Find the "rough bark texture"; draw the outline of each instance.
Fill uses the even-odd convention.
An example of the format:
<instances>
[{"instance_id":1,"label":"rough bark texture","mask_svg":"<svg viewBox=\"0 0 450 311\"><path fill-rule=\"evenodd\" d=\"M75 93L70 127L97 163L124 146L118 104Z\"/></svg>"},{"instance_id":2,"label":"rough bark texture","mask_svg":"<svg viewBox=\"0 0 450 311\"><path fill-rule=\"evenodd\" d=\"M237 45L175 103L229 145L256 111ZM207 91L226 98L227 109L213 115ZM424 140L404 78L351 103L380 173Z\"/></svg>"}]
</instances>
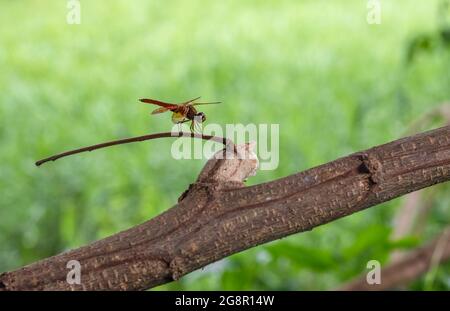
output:
<instances>
[{"instance_id":1,"label":"rough bark texture","mask_svg":"<svg viewBox=\"0 0 450 311\"><path fill-rule=\"evenodd\" d=\"M381 284L369 284L366 279L366 276L360 277L340 288L340 290L347 291L361 291L386 290L393 289L400 286L405 285L416 279L431 269L431 267L450 260L450 229L446 229L441 235L426 246L423 247L409 253L381 270Z\"/></svg>"},{"instance_id":2,"label":"rough bark texture","mask_svg":"<svg viewBox=\"0 0 450 311\"><path fill-rule=\"evenodd\" d=\"M295 233L304 231L419 189L450 180L450 126L405 138L344 157L323 165L274 181L245 188L242 181L256 169L256 159L212 160L208 162L198 178L181 197L177 205L158 216L142 224L86 246L35 263L0 276L0 289L7 290L143 290L177 279L190 272L234 253ZM66 282L67 270L66 265L69 260L78 260L81 264L81 285L71 285Z\"/></svg>"}]
</instances>

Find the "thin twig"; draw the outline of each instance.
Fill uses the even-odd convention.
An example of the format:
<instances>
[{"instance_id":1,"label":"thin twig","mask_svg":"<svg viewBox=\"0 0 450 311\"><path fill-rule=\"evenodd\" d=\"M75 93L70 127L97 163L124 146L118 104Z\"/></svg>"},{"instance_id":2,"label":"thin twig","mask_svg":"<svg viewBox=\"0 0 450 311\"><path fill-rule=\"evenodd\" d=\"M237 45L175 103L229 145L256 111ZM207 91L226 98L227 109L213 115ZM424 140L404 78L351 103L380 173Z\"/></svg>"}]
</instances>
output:
<instances>
[{"instance_id":1,"label":"thin twig","mask_svg":"<svg viewBox=\"0 0 450 311\"><path fill-rule=\"evenodd\" d=\"M68 156L84 152L91 152L91 151L116 145L155 139L159 138L174 137L188 137L207 140L211 140L220 143L224 144L226 146L234 146L231 140L226 138L209 135L205 135L201 134L184 132L165 132L161 133L158 133L129 138L121 139L98 144L76 149L57 154L40 160L35 163L37 167L49 161L55 161L58 159Z\"/></svg>"}]
</instances>

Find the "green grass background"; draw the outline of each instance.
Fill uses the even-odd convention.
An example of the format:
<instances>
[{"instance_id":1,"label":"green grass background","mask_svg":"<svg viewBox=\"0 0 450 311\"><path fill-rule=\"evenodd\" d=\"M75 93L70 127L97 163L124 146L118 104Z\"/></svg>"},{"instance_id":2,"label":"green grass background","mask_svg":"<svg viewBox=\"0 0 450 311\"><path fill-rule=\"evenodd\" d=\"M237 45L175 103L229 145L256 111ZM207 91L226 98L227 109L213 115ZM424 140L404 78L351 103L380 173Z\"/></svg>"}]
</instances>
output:
<instances>
[{"instance_id":1,"label":"green grass background","mask_svg":"<svg viewBox=\"0 0 450 311\"><path fill-rule=\"evenodd\" d=\"M66 1L16 1L0 0L0 273L68 249L78 247L144 221L171 207L197 175L206 160L171 160L171 140L160 140L112 148L61 160L39 168L34 167L34 160L68 149L114 139L170 129L169 116L150 117L148 107L137 102L137 98L148 97L171 101L180 101L201 95L207 100L222 100L224 104L204 109L211 123L280 123L280 166L274 171L262 171L248 180L249 185L272 180L318 165L349 153L401 137L411 122L450 97L450 49L441 44L422 50L408 65L405 59L411 40L422 34L435 36L442 22L439 18L439 1L382 0L382 24L368 25L366 2L354 0L288 1L143 1L137 0L81 1L81 25L67 25ZM398 243L391 238L393 216L404 200L398 199L318 228L311 232L295 235L237 254L158 289L234 289L317 290L332 289L366 270L366 262L371 259L387 262L392 251L399 247L414 247L430 239L448 224L450 195L443 187L427 224L425 233L410 243ZM406 288L412 289L450 289L450 265L442 265L432 279L423 277Z\"/></svg>"}]
</instances>

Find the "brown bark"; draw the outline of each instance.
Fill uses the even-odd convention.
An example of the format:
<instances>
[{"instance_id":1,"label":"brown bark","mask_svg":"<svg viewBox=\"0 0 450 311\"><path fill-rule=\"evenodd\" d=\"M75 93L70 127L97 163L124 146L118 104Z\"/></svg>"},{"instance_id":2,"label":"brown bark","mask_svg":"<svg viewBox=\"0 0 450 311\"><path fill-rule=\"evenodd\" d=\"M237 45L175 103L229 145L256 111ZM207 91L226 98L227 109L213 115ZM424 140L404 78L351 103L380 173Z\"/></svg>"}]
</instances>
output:
<instances>
[{"instance_id":1,"label":"brown bark","mask_svg":"<svg viewBox=\"0 0 450 311\"><path fill-rule=\"evenodd\" d=\"M178 279L188 273L234 253L295 233L305 231L413 191L450 180L450 126L405 138L344 157L320 166L275 181L244 188L242 181L255 170L255 159L209 160L197 180L181 197L179 203L162 214L142 224L86 246L35 263L0 276L0 289L9 290L137 290L146 289ZM78 260L81 264L81 285L71 285L66 282L68 260Z\"/></svg>"},{"instance_id":2,"label":"brown bark","mask_svg":"<svg viewBox=\"0 0 450 311\"><path fill-rule=\"evenodd\" d=\"M389 290L410 283L428 271L434 266L447 261L450 260L450 229L447 229L433 241L424 247L412 251L398 260L387 266L381 270L381 284L368 284L365 276L360 277L341 287L340 290L347 291Z\"/></svg>"}]
</instances>

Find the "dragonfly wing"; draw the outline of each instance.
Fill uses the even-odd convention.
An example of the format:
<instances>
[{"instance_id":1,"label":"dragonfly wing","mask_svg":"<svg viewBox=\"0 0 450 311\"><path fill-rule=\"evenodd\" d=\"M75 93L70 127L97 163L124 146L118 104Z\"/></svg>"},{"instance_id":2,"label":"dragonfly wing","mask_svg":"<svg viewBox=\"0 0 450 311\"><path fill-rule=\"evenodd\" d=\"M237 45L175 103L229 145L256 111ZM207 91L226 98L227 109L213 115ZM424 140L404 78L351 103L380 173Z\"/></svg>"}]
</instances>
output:
<instances>
[{"instance_id":1,"label":"dragonfly wing","mask_svg":"<svg viewBox=\"0 0 450 311\"><path fill-rule=\"evenodd\" d=\"M204 103L196 103L190 104L193 106L202 105L215 104L219 104L222 102L208 102Z\"/></svg>"},{"instance_id":2,"label":"dragonfly wing","mask_svg":"<svg viewBox=\"0 0 450 311\"><path fill-rule=\"evenodd\" d=\"M164 102L152 99L140 99L141 102L151 104L157 105L168 109L169 110L175 109L179 106L178 105Z\"/></svg>"},{"instance_id":3,"label":"dragonfly wing","mask_svg":"<svg viewBox=\"0 0 450 311\"><path fill-rule=\"evenodd\" d=\"M199 97L192 99L182 103L179 105L192 105L193 102L201 98Z\"/></svg>"},{"instance_id":4,"label":"dragonfly wing","mask_svg":"<svg viewBox=\"0 0 450 311\"><path fill-rule=\"evenodd\" d=\"M151 114L157 114L165 112L169 110L170 109L163 107L159 107L161 108L158 108L154 110L153 110Z\"/></svg>"}]
</instances>

